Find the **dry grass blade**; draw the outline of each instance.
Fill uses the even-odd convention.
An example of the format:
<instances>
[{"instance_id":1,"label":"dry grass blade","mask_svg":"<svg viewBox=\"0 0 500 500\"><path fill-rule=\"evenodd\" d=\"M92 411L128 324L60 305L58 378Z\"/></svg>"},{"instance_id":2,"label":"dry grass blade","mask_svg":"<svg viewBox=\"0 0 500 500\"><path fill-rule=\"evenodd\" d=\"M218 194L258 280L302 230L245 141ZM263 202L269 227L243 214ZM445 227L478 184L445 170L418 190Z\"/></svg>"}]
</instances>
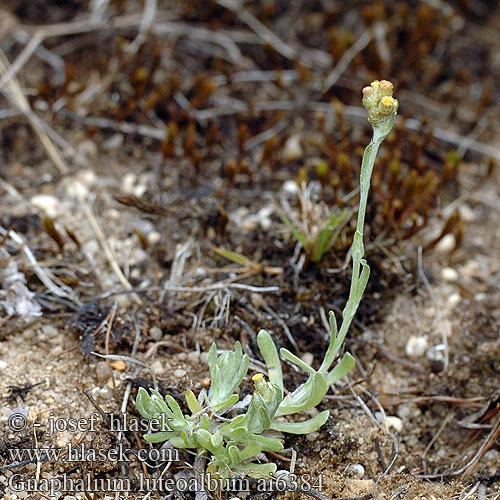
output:
<instances>
[{"instance_id":1,"label":"dry grass blade","mask_svg":"<svg viewBox=\"0 0 500 500\"><path fill-rule=\"evenodd\" d=\"M106 257L111 267L122 284L127 290L132 290L132 286L123 273L112 251L100 226L89 205L87 199L86 201L80 193L80 202L88 221L96 237L104 251ZM136 293L132 293L133 300L138 304L142 304L142 301Z\"/></svg>"},{"instance_id":2,"label":"dry grass blade","mask_svg":"<svg viewBox=\"0 0 500 500\"><path fill-rule=\"evenodd\" d=\"M58 281L56 277L51 274L49 270L44 270L38 263L31 250L22 237L17 234L13 229L7 230L0 226L0 236L7 236L17 244L23 253L31 267L40 280L47 288L50 292L59 297L67 298L76 304L81 304L71 288Z\"/></svg>"},{"instance_id":3,"label":"dry grass blade","mask_svg":"<svg viewBox=\"0 0 500 500\"><path fill-rule=\"evenodd\" d=\"M25 96L19 83L13 73L4 81L9 89L8 95L19 109L25 114L34 130L38 136L48 155L58 169L62 174L66 174L68 169L61 155L45 131L33 117L31 108L28 101ZM9 75L9 71L10 63L2 50L0 48L0 73L5 77Z\"/></svg>"}]
</instances>

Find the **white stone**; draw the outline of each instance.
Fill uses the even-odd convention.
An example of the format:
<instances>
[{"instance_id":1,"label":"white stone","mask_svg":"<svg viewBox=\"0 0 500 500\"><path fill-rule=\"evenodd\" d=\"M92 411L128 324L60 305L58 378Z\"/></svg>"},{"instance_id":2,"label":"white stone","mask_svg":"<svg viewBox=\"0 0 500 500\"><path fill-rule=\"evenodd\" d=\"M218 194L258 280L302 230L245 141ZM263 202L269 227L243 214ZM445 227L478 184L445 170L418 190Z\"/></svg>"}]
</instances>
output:
<instances>
[{"instance_id":1,"label":"white stone","mask_svg":"<svg viewBox=\"0 0 500 500\"><path fill-rule=\"evenodd\" d=\"M405 348L405 352L408 357L414 358L418 358L424 356L428 346L428 339L424 336L411 336L408 340Z\"/></svg>"},{"instance_id":2,"label":"white stone","mask_svg":"<svg viewBox=\"0 0 500 500\"><path fill-rule=\"evenodd\" d=\"M267 218L261 218L259 221L260 226L262 230L267 231L272 227L272 222L270 218L266 217Z\"/></svg>"},{"instance_id":3,"label":"white stone","mask_svg":"<svg viewBox=\"0 0 500 500\"><path fill-rule=\"evenodd\" d=\"M123 144L124 142L124 138L123 134L119 133L116 133L104 142L103 145L104 148L109 150L112 149L116 149L120 148Z\"/></svg>"},{"instance_id":4,"label":"white stone","mask_svg":"<svg viewBox=\"0 0 500 500\"><path fill-rule=\"evenodd\" d=\"M477 216L475 211L468 205L464 203L464 204L459 207L460 218L464 221L467 222L472 222L477 219Z\"/></svg>"},{"instance_id":5,"label":"white stone","mask_svg":"<svg viewBox=\"0 0 500 500\"><path fill-rule=\"evenodd\" d=\"M175 377L180 378L184 377L186 374L187 373L186 370L182 369L175 369L173 373Z\"/></svg>"},{"instance_id":6,"label":"white stone","mask_svg":"<svg viewBox=\"0 0 500 500\"><path fill-rule=\"evenodd\" d=\"M68 179L67 183L65 183L65 189L68 195L78 199L87 197L89 193L89 190L85 183L78 179Z\"/></svg>"},{"instance_id":7,"label":"white stone","mask_svg":"<svg viewBox=\"0 0 500 500\"><path fill-rule=\"evenodd\" d=\"M470 260L469 260L462 266L461 271L463 275L469 278L472 278L477 276L481 273L481 268L480 264L476 260L472 259Z\"/></svg>"},{"instance_id":8,"label":"white stone","mask_svg":"<svg viewBox=\"0 0 500 500\"><path fill-rule=\"evenodd\" d=\"M493 463L497 462L500 458L500 452L497 450L491 449L486 452L483 457L486 462Z\"/></svg>"},{"instance_id":9,"label":"white stone","mask_svg":"<svg viewBox=\"0 0 500 500\"><path fill-rule=\"evenodd\" d=\"M155 231L152 231L147 234L147 239L149 244L155 244L159 242L161 238L161 234L159 232Z\"/></svg>"},{"instance_id":10,"label":"white stone","mask_svg":"<svg viewBox=\"0 0 500 500\"><path fill-rule=\"evenodd\" d=\"M301 357L302 361L303 361L310 366L311 366L314 360L314 357L312 353L308 352L305 352Z\"/></svg>"},{"instance_id":11,"label":"white stone","mask_svg":"<svg viewBox=\"0 0 500 500\"><path fill-rule=\"evenodd\" d=\"M187 360L193 363L198 363L200 358L200 353L197 351L192 351L187 354Z\"/></svg>"},{"instance_id":12,"label":"white stone","mask_svg":"<svg viewBox=\"0 0 500 500\"><path fill-rule=\"evenodd\" d=\"M134 190L134 186L137 180L137 175L131 172L127 172L123 177L121 184L121 190L126 193L131 194L132 194Z\"/></svg>"},{"instance_id":13,"label":"white stone","mask_svg":"<svg viewBox=\"0 0 500 500\"><path fill-rule=\"evenodd\" d=\"M205 268L201 267L197 267L195 270L194 277L197 278L203 278L207 276L207 272Z\"/></svg>"},{"instance_id":14,"label":"white stone","mask_svg":"<svg viewBox=\"0 0 500 500\"><path fill-rule=\"evenodd\" d=\"M163 363L159 360L155 360L150 366L151 366L151 368L155 374L160 374L164 372L164 367Z\"/></svg>"},{"instance_id":15,"label":"white stone","mask_svg":"<svg viewBox=\"0 0 500 500\"><path fill-rule=\"evenodd\" d=\"M32 197L30 201L32 205L44 212L47 216L53 218L57 216L60 211L61 206L61 202L55 197L50 195L43 194L39 194Z\"/></svg>"},{"instance_id":16,"label":"white stone","mask_svg":"<svg viewBox=\"0 0 500 500\"><path fill-rule=\"evenodd\" d=\"M450 295L447 300L447 306L451 309L455 308L461 301L461 297L459 293L454 293Z\"/></svg>"},{"instance_id":17,"label":"white stone","mask_svg":"<svg viewBox=\"0 0 500 500\"><path fill-rule=\"evenodd\" d=\"M80 153L90 158L94 158L98 155L98 151L97 147L93 141L89 140L83 140L78 146L77 148L79 153Z\"/></svg>"},{"instance_id":18,"label":"white stone","mask_svg":"<svg viewBox=\"0 0 500 500\"><path fill-rule=\"evenodd\" d=\"M306 439L311 442L312 442L316 441L319 437L319 432L315 431L306 435Z\"/></svg>"},{"instance_id":19,"label":"white stone","mask_svg":"<svg viewBox=\"0 0 500 500\"><path fill-rule=\"evenodd\" d=\"M448 254L455 248L456 244L456 239L454 235L452 234L447 234L442 238L436 246L436 252L440 253L441 254Z\"/></svg>"},{"instance_id":20,"label":"white stone","mask_svg":"<svg viewBox=\"0 0 500 500\"><path fill-rule=\"evenodd\" d=\"M304 152L301 143L299 135L293 135L289 137L285 143L282 153L282 157L284 161L289 162L293 162L302 159Z\"/></svg>"},{"instance_id":21,"label":"white stone","mask_svg":"<svg viewBox=\"0 0 500 500\"><path fill-rule=\"evenodd\" d=\"M400 434L402 433L403 429L403 422L399 417L395 416L387 416L385 420L386 423L389 428L393 428L394 430Z\"/></svg>"},{"instance_id":22,"label":"white stone","mask_svg":"<svg viewBox=\"0 0 500 500\"><path fill-rule=\"evenodd\" d=\"M458 272L454 269L450 267L444 267L441 271L441 275L442 279L448 282L453 282L457 281L459 276Z\"/></svg>"},{"instance_id":23,"label":"white stone","mask_svg":"<svg viewBox=\"0 0 500 500\"><path fill-rule=\"evenodd\" d=\"M162 336L162 331L160 327L154 326L149 329L149 333L153 340L160 340Z\"/></svg>"},{"instance_id":24,"label":"white stone","mask_svg":"<svg viewBox=\"0 0 500 500\"><path fill-rule=\"evenodd\" d=\"M3 360L0 360L0 371L3 371L7 369L8 365L9 364L5 361Z\"/></svg>"},{"instance_id":25,"label":"white stone","mask_svg":"<svg viewBox=\"0 0 500 500\"><path fill-rule=\"evenodd\" d=\"M348 470L353 476L359 478L357 479L361 479L364 477L365 473L365 468L360 464L353 464L349 465Z\"/></svg>"},{"instance_id":26,"label":"white stone","mask_svg":"<svg viewBox=\"0 0 500 500\"><path fill-rule=\"evenodd\" d=\"M429 359L433 361L444 361L444 353L445 347L443 344L439 344L432 347L427 351L426 356Z\"/></svg>"},{"instance_id":27,"label":"white stone","mask_svg":"<svg viewBox=\"0 0 500 500\"><path fill-rule=\"evenodd\" d=\"M299 188L295 180L287 180L283 183L282 190L288 194L294 195L298 193Z\"/></svg>"},{"instance_id":28,"label":"white stone","mask_svg":"<svg viewBox=\"0 0 500 500\"><path fill-rule=\"evenodd\" d=\"M411 413L410 407L407 405L403 404L398 406L397 413L398 417L399 417L403 420L405 420L409 418Z\"/></svg>"},{"instance_id":29,"label":"white stone","mask_svg":"<svg viewBox=\"0 0 500 500\"><path fill-rule=\"evenodd\" d=\"M58 331L57 328L52 325L48 324L47 325L43 325L41 328L42 331L46 336L51 338L56 336L58 335Z\"/></svg>"}]
</instances>

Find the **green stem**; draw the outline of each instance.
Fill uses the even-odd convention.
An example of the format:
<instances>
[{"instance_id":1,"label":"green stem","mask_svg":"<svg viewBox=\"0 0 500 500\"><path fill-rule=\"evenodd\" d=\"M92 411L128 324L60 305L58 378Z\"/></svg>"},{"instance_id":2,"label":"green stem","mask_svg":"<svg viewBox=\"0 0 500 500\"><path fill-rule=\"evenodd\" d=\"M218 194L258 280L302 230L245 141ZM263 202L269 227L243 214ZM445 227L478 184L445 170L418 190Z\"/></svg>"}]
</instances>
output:
<instances>
[{"instance_id":1,"label":"green stem","mask_svg":"<svg viewBox=\"0 0 500 500\"><path fill-rule=\"evenodd\" d=\"M369 144L365 149L361 165L360 180L360 198L356 229L351 249L353 262L352 278L348 300L342 314L343 318L341 326L337 336L331 339L331 347L334 343L337 349L328 349L319 371L321 373L326 372L332 364L337 353L344 340L359 305L365 288L360 289L360 284L362 281L363 270L365 274L369 272L369 267L363 259L364 253L363 237L366 209L372 173L375 161L380 145L392 129L394 122L394 117L392 116L380 122L377 126L373 126L373 137ZM332 332L332 338L335 334L336 333Z\"/></svg>"}]
</instances>

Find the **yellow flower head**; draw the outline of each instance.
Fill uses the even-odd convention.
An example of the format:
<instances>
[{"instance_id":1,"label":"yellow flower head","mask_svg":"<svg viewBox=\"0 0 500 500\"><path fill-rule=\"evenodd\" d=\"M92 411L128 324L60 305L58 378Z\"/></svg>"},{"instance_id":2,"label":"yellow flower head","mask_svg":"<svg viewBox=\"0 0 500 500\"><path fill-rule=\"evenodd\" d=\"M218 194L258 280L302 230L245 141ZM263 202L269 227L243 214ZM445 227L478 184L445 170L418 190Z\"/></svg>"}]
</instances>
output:
<instances>
[{"instance_id":1,"label":"yellow flower head","mask_svg":"<svg viewBox=\"0 0 500 500\"><path fill-rule=\"evenodd\" d=\"M393 89L393 84L386 80L376 80L362 90L364 107L368 110L368 120L373 126L377 126L381 121L390 116L394 116L396 114L398 107L398 101L392 97Z\"/></svg>"}]
</instances>

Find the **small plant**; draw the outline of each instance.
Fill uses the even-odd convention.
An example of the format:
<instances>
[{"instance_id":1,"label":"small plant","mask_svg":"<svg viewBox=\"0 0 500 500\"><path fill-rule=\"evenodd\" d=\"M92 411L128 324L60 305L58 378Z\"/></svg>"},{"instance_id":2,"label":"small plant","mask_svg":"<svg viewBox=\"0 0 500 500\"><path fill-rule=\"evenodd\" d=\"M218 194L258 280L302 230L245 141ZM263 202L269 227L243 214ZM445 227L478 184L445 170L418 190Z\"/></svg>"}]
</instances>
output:
<instances>
[{"instance_id":1,"label":"small plant","mask_svg":"<svg viewBox=\"0 0 500 500\"><path fill-rule=\"evenodd\" d=\"M346 211L338 212L329 210L325 203L316 203L312 201L312 184L301 183L298 194L299 204L299 212L297 217L288 217L284 212L293 213L289 206L279 207L276 203L276 210L281 220L288 228L292 233L294 237L304 250L306 262L319 262L324 254L333 246L343 227L348 221L348 217Z\"/></svg>"},{"instance_id":2,"label":"small plant","mask_svg":"<svg viewBox=\"0 0 500 500\"><path fill-rule=\"evenodd\" d=\"M256 477L270 477L277 471L274 463L258 463L261 453L267 451L279 452L283 447L282 442L272 435L273 431L297 434L308 434L320 428L327 420L329 413L326 409L313 418L302 422L287 421L283 417L316 407L323 399L329 387L350 372L356 366L353 356L347 353L335 363L366 287L370 270L364 258L363 231L366 206L372 170L379 146L392 129L399 102L392 97L392 84L387 81L375 81L363 90L363 103L368 111L368 119L373 128L373 139L364 151L360 180L360 200L356 231L352 246L353 271L348 301L343 311L340 330L333 312L329 312L330 332L330 343L318 371L286 349L280 349L281 357L291 362L308 374L307 381L285 396L280 358L270 334L264 330L259 331L257 342L267 368L269 381L259 372L252 377L254 388L253 395L240 401L237 392L249 369L249 359L237 341L234 351L225 351L218 355L215 342L209 350L209 362L211 385L208 393L203 390L197 399L191 390L184 395L191 415L184 415L178 403L168 394L164 399L158 391L152 390L150 395L144 388L139 389L136 405L141 415L152 421L167 416L169 429L144 435L148 442L162 442L168 440L173 447L184 449L196 449L199 456L206 456L209 461L207 471L225 478L235 470Z\"/></svg>"}]
</instances>

